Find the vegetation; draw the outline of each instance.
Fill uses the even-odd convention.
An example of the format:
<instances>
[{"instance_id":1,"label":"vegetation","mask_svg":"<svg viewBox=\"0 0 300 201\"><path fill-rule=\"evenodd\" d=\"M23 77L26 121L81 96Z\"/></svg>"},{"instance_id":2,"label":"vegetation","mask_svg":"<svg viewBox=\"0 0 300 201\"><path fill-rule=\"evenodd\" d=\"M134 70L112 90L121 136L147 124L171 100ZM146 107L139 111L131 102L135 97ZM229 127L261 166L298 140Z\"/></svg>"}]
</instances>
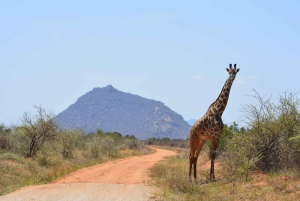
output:
<instances>
[{"instance_id":1,"label":"vegetation","mask_svg":"<svg viewBox=\"0 0 300 201\"><path fill-rule=\"evenodd\" d=\"M52 113L47 113L40 105L39 107L35 106L37 110L37 114L36 114L32 116L30 114L26 113L23 114L23 118L21 119L22 123L22 127L19 127L19 131L21 135L23 143L22 142L23 148L23 152L25 156L26 157L30 158L36 155L37 153L43 146L47 142L55 139L58 133L58 126L55 122L54 119L55 115Z\"/></svg>"},{"instance_id":2,"label":"vegetation","mask_svg":"<svg viewBox=\"0 0 300 201\"><path fill-rule=\"evenodd\" d=\"M255 163L256 167L264 172L269 172L278 170L299 169L300 165L300 154L297 147L297 136L299 135L300 121L300 104L294 93L285 93L285 95L279 97L277 102L273 102L271 98L263 99L256 91L254 97L258 103L255 105L253 104L244 106L244 110L246 115L246 122L248 125L248 129L244 134L238 133L232 138L227 145L226 153L229 153L233 151L234 154L244 152L245 160L257 159ZM234 146L242 148L235 152L232 150Z\"/></svg>"},{"instance_id":3,"label":"vegetation","mask_svg":"<svg viewBox=\"0 0 300 201\"><path fill-rule=\"evenodd\" d=\"M209 151L209 143L205 145L198 159L198 170L200 182L198 183L190 182L188 176L188 165L189 149L178 149L179 154L174 157L170 157L152 168L151 173L157 184L164 192L160 195L162 200L274 200L297 200L300 195L300 173L299 169L300 165L300 105L295 93L286 93L276 99L268 98L263 98L254 90L254 103L243 107L245 118L246 128L239 128L237 124L226 126L224 128L217 152L218 156L215 169L217 181L212 183L208 179L210 164L208 155Z\"/></svg>"},{"instance_id":4,"label":"vegetation","mask_svg":"<svg viewBox=\"0 0 300 201\"><path fill-rule=\"evenodd\" d=\"M145 141L145 144L152 145L161 146L165 146L181 148L188 148L189 146L189 139L184 140L180 139L171 139L167 137L159 138L152 137Z\"/></svg>"},{"instance_id":5,"label":"vegetation","mask_svg":"<svg viewBox=\"0 0 300 201\"><path fill-rule=\"evenodd\" d=\"M191 182L188 177L188 165L189 149L177 149L178 154L167 158L156 165L150 170L151 176L154 180L156 186L161 189L160 193L154 196L159 200L225 200L291 200L298 200L300 195L300 191L299 172L291 171L280 171L273 173L265 174L258 170L252 171L247 182L246 182L244 178L237 178L231 181L227 180L226 171L223 166L223 160L218 159L215 164L215 170L217 182L209 182L210 161L208 157L209 148L206 144L204 147L203 153L198 157L198 183Z\"/></svg>"},{"instance_id":6,"label":"vegetation","mask_svg":"<svg viewBox=\"0 0 300 201\"><path fill-rule=\"evenodd\" d=\"M99 130L95 133L84 134L83 130L61 130L57 124L53 120L54 114L45 111L42 107L36 107L37 110L35 115L24 114L21 121L21 125L10 128L0 124L0 195L8 193L26 185L41 184L50 182L60 177L78 169L105 162L111 160L136 155L151 153L151 149L146 147L143 143L131 135L122 136L119 132L104 132Z\"/></svg>"}]
</instances>

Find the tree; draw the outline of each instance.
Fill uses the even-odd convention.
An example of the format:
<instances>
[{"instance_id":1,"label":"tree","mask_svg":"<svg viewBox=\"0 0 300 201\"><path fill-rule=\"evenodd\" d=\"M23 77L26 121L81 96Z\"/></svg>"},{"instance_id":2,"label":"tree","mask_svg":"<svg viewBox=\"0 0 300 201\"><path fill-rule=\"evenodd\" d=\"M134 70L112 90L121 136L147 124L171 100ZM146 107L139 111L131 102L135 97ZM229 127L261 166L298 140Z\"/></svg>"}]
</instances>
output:
<instances>
[{"instance_id":1,"label":"tree","mask_svg":"<svg viewBox=\"0 0 300 201\"><path fill-rule=\"evenodd\" d=\"M31 114L25 112L23 115L21 120L22 124L21 130L24 135L25 141L24 147L24 151L25 157L31 158L31 157L35 156L45 143L56 138L58 134L58 125L54 120L55 115L51 112L46 112L44 108L41 107L43 106L35 106L36 110L37 110L37 114L33 115L29 115Z\"/></svg>"}]
</instances>

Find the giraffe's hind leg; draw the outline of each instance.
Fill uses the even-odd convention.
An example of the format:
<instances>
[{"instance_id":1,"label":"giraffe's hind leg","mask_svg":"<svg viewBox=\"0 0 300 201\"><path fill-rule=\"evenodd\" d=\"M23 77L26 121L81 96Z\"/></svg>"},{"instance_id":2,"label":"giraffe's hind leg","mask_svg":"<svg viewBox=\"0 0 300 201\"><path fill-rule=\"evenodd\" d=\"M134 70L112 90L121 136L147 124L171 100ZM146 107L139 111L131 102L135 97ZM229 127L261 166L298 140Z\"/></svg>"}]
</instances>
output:
<instances>
[{"instance_id":1,"label":"giraffe's hind leg","mask_svg":"<svg viewBox=\"0 0 300 201\"><path fill-rule=\"evenodd\" d=\"M195 162L194 164L195 158L195 154L197 150L197 146L199 141L198 137L199 136L191 131L190 140L190 148L189 165L189 177L191 181L192 170L193 164L195 167Z\"/></svg>"},{"instance_id":2,"label":"giraffe's hind leg","mask_svg":"<svg viewBox=\"0 0 300 201\"><path fill-rule=\"evenodd\" d=\"M205 142L205 140L200 140L199 144L198 145L197 150L195 154L196 155L194 163L194 178L196 181L197 177L197 163L198 157L200 153Z\"/></svg>"},{"instance_id":3,"label":"giraffe's hind leg","mask_svg":"<svg viewBox=\"0 0 300 201\"><path fill-rule=\"evenodd\" d=\"M192 168L193 166L194 172L194 179L197 180L197 160L201 150L205 141L206 140L200 140L200 141L197 146L196 149L191 149L190 154L190 159L189 174L190 180L191 178L191 174Z\"/></svg>"}]
</instances>

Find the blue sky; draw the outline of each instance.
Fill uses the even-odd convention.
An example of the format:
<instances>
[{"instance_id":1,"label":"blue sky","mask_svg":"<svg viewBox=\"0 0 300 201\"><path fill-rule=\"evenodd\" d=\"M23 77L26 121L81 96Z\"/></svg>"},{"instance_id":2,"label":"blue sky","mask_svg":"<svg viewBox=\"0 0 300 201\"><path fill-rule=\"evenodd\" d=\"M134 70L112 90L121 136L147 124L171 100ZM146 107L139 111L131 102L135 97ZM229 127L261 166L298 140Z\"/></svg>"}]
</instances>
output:
<instances>
[{"instance_id":1,"label":"blue sky","mask_svg":"<svg viewBox=\"0 0 300 201\"><path fill-rule=\"evenodd\" d=\"M295 0L278 1L169 1L21 1L0 1L0 67L1 71L0 88L0 122L9 125L18 121L24 112L34 112L33 105L42 105L46 110L50 110L57 114L72 104L81 96L95 87L104 87L111 84L118 90L163 102L186 119L198 119L205 113L208 107L218 96L228 76L226 69L229 63L236 63L240 70L233 85L227 107L223 115L223 123L241 122L243 114L241 110L243 104L251 104L255 100L250 96L255 88L261 95L277 97L287 91L296 92L300 90L299 80L300 58L300 2Z\"/></svg>"}]
</instances>

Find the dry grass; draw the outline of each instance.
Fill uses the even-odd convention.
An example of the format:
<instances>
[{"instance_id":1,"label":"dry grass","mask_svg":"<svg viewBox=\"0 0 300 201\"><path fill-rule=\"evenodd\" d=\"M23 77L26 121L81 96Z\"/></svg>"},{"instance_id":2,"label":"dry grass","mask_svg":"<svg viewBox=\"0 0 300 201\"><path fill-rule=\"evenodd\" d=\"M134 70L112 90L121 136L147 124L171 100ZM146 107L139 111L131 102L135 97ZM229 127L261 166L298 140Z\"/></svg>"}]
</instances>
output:
<instances>
[{"instance_id":1,"label":"dry grass","mask_svg":"<svg viewBox=\"0 0 300 201\"><path fill-rule=\"evenodd\" d=\"M82 152L80 151L75 152L73 159L65 160L61 154L57 153L51 156L44 156L40 155L33 159L27 158L26 160L24 157L17 155L13 153L0 153L0 195L6 194L16 190L24 186L30 185L43 184L51 182L58 178L68 174L81 168L87 167L98 164L106 162L111 160L133 156L149 154L154 152L154 150L148 147L144 147L139 149L128 149L119 151L117 158L115 156L114 158L104 154L101 158L97 159L86 158Z\"/></svg>"},{"instance_id":2,"label":"dry grass","mask_svg":"<svg viewBox=\"0 0 300 201\"><path fill-rule=\"evenodd\" d=\"M208 180L209 168L207 168L209 162L207 155L208 150L206 148L200 155L198 161L198 184L189 181L188 174L188 163L189 149L184 150L180 149L177 156L169 157L162 161L151 169L151 175L156 185L162 190L160 195L158 195L157 199L162 200L271 200L300 200L300 179L299 171L287 171L279 173L265 174L260 171L255 171L251 172L248 182L241 178L242 179L229 180L223 176L227 174L225 174L222 166L218 160L216 162L217 166L215 169L217 182L209 182Z\"/></svg>"}]
</instances>

